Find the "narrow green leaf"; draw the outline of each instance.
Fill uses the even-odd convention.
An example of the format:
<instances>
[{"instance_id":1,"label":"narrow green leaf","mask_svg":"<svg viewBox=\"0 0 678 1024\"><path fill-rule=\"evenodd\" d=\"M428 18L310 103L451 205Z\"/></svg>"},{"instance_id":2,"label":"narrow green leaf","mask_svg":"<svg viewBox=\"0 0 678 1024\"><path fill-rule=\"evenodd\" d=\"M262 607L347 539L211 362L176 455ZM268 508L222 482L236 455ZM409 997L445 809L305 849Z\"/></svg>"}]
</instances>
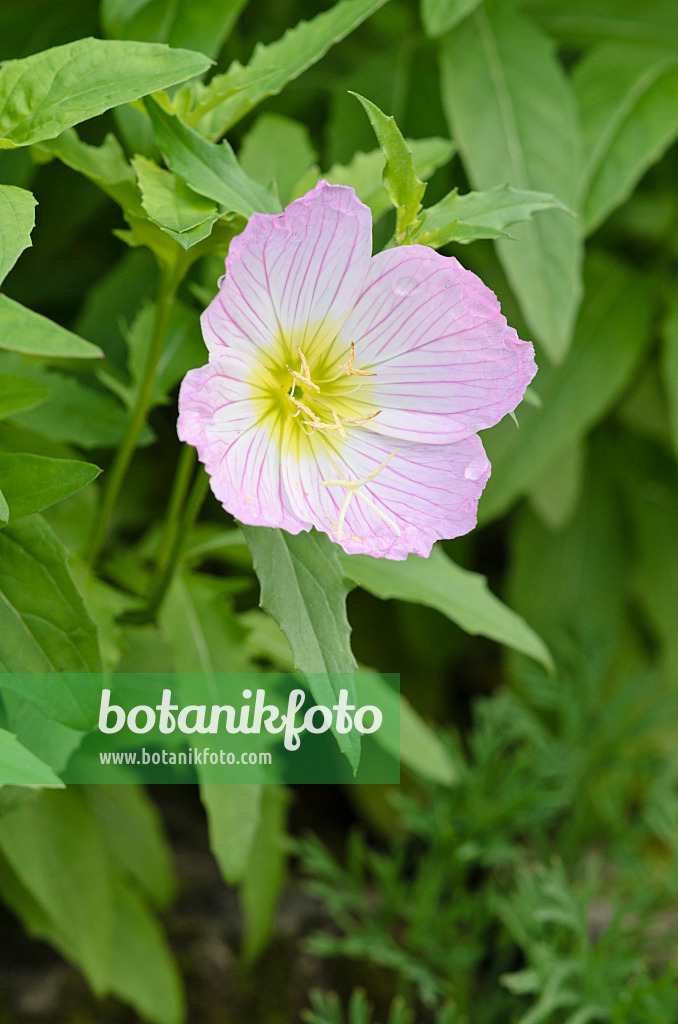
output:
<instances>
[{"instance_id":1,"label":"narrow green leaf","mask_svg":"<svg viewBox=\"0 0 678 1024\"><path fill-rule=\"evenodd\" d=\"M353 93L363 106L372 125L385 158L383 177L384 187L396 211L396 228L395 237L398 244L408 241L418 226L417 216L421 208L421 202L427 186L418 177L415 171L412 152L408 147L393 117L385 115L374 103L356 93Z\"/></svg>"},{"instance_id":2,"label":"narrow green leaf","mask_svg":"<svg viewBox=\"0 0 678 1024\"><path fill-rule=\"evenodd\" d=\"M212 0L191 0L179 4L174 0L101 0L101 21L108 37L168 43L171 47L184 47L191 50L197 50L211 58L215 58L242 10L246 7L247 0L219 0L218 5Z\"/></svg>"},{"instance_id":3,"label":"narrow green leaf","mask_svg":"<svg viewBox=\"0 0 678 1024\"><path fill-rule=\"evenodd\" d=\"M558 368L542 367L537 379L542 409L523 404L519 412L520 430L511 424L501 424L483 436L494 469L479 505L479 519L485 521L502 513L534 484L560 454L585 435L605 414L623 390L647 348L650 338L652 303L643 278L611 260L595 259L587 266L585 298L575 333L575 341L566 361Z\"/></svg>"},{"instance_id":4,"label":"narrow green leaf","mask_svg":"<svg viewBox=\"0 0 678 1024\"><path fill-rule=\"evenodd\" d=\"M241 896L245 922L243 953L246 962L252 962L263 949L270 934L279 896L283 886L287 856L286 845L286 822L288 797L286 789L281 786L265 786L261 797L260 810L260 821L252 845L252 851L242 883Z\"/></svg>"},{"instance_id":5,"label":"narrow green leaf","mask_svg":"<svg viewBox=\"0 0 678 1024\"><path fill-rule=\"evenodd\" d=\"M424 212L422 231L414 238L417 243L439 248L451 241L467 242L480 238L508 237L504 229L512 224L529 219L534 213L551 208L565 209L564 205L553 196L538 192L512 189L508 184L493 189L459 195L456 189Z\"/></svg>"},{"instance_id":6,"label":"narrow green leaf","mask_svg":"<svg viewBox=\"0 0 678 1024\"><path fill-rule=\"evenodd\" d=\"M8 522L9 518L9 509L5 498L1 490L0 492L0 524L4 524Z\"/></svg>"},{"instance_id":7,"label":"narrow green leaf","mask_svg":"<svg viewBox=\"0 0 678 1024\"><path fill-rule=\"evenodd\" d=\"M253 557L254 567L261 585L261 607L273 617L289 641L298 670L309 675L309 684L318 703L333 706L342 688L348 689L350 701L355 702L355 688L352 676L357 667L350 646L350 629L346 612L346 589L336 548L324 534L315 532L295 536L281 530L247 526L242 528ZM351 734L335 734L340 748L355 769L359 758L359 738Z\"/></svg>"},{"instance_id":8,"label":"narrow green leaf","mask_svg":"<svg viewBox=\"0 0 678 1024\"><path fill-rule=\"evenodd\" d=\"M392 207L383 185L383 175L385 159L381 149L367 153L358 152L347 165L334 164L325 174L315 176L313 180L308 182L307 188L312 188L320 176L325 178L329 183L347 185L354 188L359 198L369 206L375 220L387 212ZM436 137L421 139L406 139L406 144L412 153L416 175L426 180L440 167L449 162L455 151L454 144L449 140Z\"/></svg>"},{"instance_id":9,"label":"narrow green leaf","mask_svg":"<svg viewBox=\"0 0 678 1024\"><path fill-rule=\"evenodd\" d=\"M480 634L529 655L548 668L553 667L550 654L541 640L522 618L501 602L488 588L486 577L460 568L439 547L435 547L427 560L411 554L403 563L361 555L342 555L341 563L346 576L381 599L395 598L435 608L470 634Z\"/></svg>"},{"instance_id":10,"label":"narrow green leaf","mask_svg":"<svg viewBox=\"0 0 678 1024\"><path fill-rule=\"evenodd\" d=\"M421 16L426 32L429 36L436 37L444 34L452 29L478 6L481 0L421 0Z\"/></svg>"},{"instance_id":11,"label":"narrow green leaf","mask_svg":"<svg viewBox=\"0 0 678 1024\"><path fill-rule=\"evenodd\" d=\"M26 453L0 453L0 480L6 499L11 507L11 522L48 507L76 492L96 478L101 471L97 466L79 460L57 459Z\"/></svg>"},{"instance_id":12,"label":"narrow green leaf","mask_svg":"<svg viewBox=\"0 0 678 1024\"><path fill-rule=\"evenodd\" d=\"M441 49L443 104L473 186L484 191L508 180L512 187L523 190L538 190L553 195L568 207L577 211L581 179L580 146L572 88L553 52L553 45L517 12L507 5L481 6L446 38ZM567 350L580 296L581 231L577 221L561 210L552 210L515 228L513 233L520 244L503 240L497 242L498 253L530 328L553 359L560 360Z\"/></svg>"},{"instance_id":13,"label":"narrow green leaf","mask_svg":"<svg viewBox=\"0 0 678 1024\"><path fill-rule=\"evenodd\" d=\"M264 786L258 785L236 785L203 783L200 787L200 795L207 814L209 830L210 847L226 882L231 885L241 882L247 870L253 850L253 845L261 817L261 806Z\"/></svg>"},{"instance_id":14,"label":"narrow green leaf","mask_svg":"<svg viewBox=\"0 0 678 1024\"><path fill-rule=\"evenodd\" d=\"M310 22L302 22L286 32L282 38L267 46L259 44L248 64L244 67L236 60L225 74L214 77L190 115L190 123L195 124L208 114L204 125L210 138L219 138L266 97L278 94L285 86L322 58L329 49L350 33L388 0L339 0L330 9L318 15Z\"/></svg>"},{"instance_id":15,"label":"narrow green leaf","mask_svg":"<svg viewBox=\"0 0 678 1024\"><path fill-rule=\"evenodd\" d=\"M31 232L34 226L36 200L32 194L24 189L9 185L0 185L0 284L15 264L20 254L31 245Z\"/></svg>"},{"instance_id":16,"label":"narrow green leaf","mask_svg":"<svg viewBox=\"0 0 678 1024\"><path fill-rule=\"evenodd\" d=\"M86 177L99 187L126 211L135 216L143 216L143 209L134 171L126 159L120 144L114 135L108 134L101 146L92 146L81 141L73 128L61 133L58 138L40 143L39 150L58 158L67 166Z\"/></svg>"},{"instance_id":17,"label":"narrow green leaf","mask_svg":"<svg viewBox=\"0 0 678 1024\"><path fill-rule=\"evenodd\" d=\"M7 62L0 67L0 96L5 98L0 104L0 148L27 145L57 136L64 130L120 104L131 102L156 90L161 90L207 70L212 62L201 54L153 43L99 40L90 38L78 40L46 50L22 59Z\"/></svg>"},{"instance_id":18,"label":"narrow green leaf","mask_svg":"<svg viewBox=\"0 0 678 1024\"><path fill-rule=\"evenodd\" d=\"M43 519L36 515L9 525L0 532L0 669L9 673L54 671L95 672L101 669L96 630L69 575L65 551Z\"/></svg>"},{"instance_id":19,"label":"narrow green leaf","mask_svg":"<svg viewBox=\"0 0 678 1024\"><path fill-rule=\"evenodd\" d=\"M279 206L268 191L247 177L240 166L229 144L225 141L218 145L213 144L185 125L178 118L164 110L154 99L149 97L145 102L155 133L157 143L171 169L180 176L197 192L219 203L226 209L248 217L254 212L278 213Z\"/></svg>"},{"instance_id":20,"label":"narrow green leaf","mask_svg":"<svg viewBox=\"0 0 678 1024\"><path fill-rule=\"evenodd\" d=\"M580 108L585 152L586 186L584 217L586 231L591 232L619 205L631 194L636 184L648 167L659 159L678 134L678 51L645 44L613 42L601 45L589 51L576 67L573 80Z\"/></svg>"},{"instance_id":21,"label":"narrow green leaf","mask_svg":"<svg viewBox=\"0 0 678 1024\"><path fill-rule=\"evenodd\" d=\"M16 786L63 787L63 783L50 767L38 758L17 740L16 736L4 729L0 729L0 786L11 785Z\"/></svg>"},{"instance_id":22,"label":"narrow green leaf","mask_svg":"<svg viewBox=\"0 0 678 1024\"><path fill-rule=\"evenodd\" d=\"M0 374L0 420L11 415L16 411L33 407L49 397L50 393L48 388L27 378L9 375Z\"/></svg>"},{"instance_id":23,"label":"narrow green leaf","mask_svg":"<svg viewBox=\"0 0 678 1024\"><path fill-rule=\"evenodd\" d=\"M220 214L215 203L194 191L182 179L171 172L161 168L153 161L137 154L132 160L141 191L143 207L150 218L186 249L209 234L213 224Z\"/></svg>"},{"instance_id":24,"label":"narrow green leaf","mask_svg":"<svg viewBox=\"0 0 678 1024\"><path fill-rule=\"evenodd\" d=\"M90 359L103 357L103 352L96 346L78 337L59 325L9 298L5 295L0 295L0 348L25 354L57 359L66 358Z\"/></svg>"},{"instance_id":25,"label":"narrow green leaf","mask_svg":"<svg viewBox=\"0 0 678 1024\"><path fill-rule=\"evenodd\" d=\"M244 631L234 615L230 581L185 571L177 574L169 591L160 613L160 623L163 634L173 651L176 670L180 672L196 672L207 673L249 671L252 667L243 646Z\"/></svg>"}]
</instances>

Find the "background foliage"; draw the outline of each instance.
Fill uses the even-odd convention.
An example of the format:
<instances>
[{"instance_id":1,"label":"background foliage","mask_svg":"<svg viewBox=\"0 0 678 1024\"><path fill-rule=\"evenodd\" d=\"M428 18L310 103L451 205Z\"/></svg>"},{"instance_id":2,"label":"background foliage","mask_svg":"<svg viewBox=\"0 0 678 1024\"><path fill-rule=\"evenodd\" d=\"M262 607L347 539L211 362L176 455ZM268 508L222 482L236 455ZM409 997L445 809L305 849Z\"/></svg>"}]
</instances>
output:
<instances>
[{"instance_id":1,"label":"background foliage","mask_svg":"<svg viewBox=\"0 0 678 1024\"><path fill-rule=\"evenodd\" d=\"M342 0L326 8L314 0L5 0L0 12L0 383L0 772L0 893L33 941L20 945L15 973L3 973L7 1021L31 1016L17 977L51 945L87 979L73 1007L63 993L39 1005L42 1020L243 1021L325 1024L670 1024L678 1018L676 922L678 835L677 683L678 663L678 303L675 292L678 230L678 9L668 0ZM374 213L376 246L417 241L455 255L496 291L511 325L536 345L540 372L517 415L482 435L493 464L476 532L403 564L344 555L325 538L237 527L206 493L206 477L176 439L176 390L185 371L205 361L197 315L213 293L230 240L253 211L275 212L322 176L354 187ZM204 785L198 793L147 793L133 786L59 789L58 773L92 722L91 694L23 688L10 673L89 670L350 671L357 665L402 673L402 783L398 789L317 790ZM208 972L228 978L225 994L209 985L182 944L181 907L200 897L220 907L211 924L223 955Z\"/></svg>"}]
</instances>

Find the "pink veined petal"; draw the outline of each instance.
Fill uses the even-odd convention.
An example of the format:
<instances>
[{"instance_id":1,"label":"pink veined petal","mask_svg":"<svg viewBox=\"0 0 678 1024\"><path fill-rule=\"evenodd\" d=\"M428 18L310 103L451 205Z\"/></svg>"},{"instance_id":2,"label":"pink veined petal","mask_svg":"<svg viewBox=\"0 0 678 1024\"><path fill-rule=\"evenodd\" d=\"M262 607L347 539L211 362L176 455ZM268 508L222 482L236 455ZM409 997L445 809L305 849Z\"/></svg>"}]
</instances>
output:
<instances>
[{"instance_id":1,"label":"pink veined petal","mask_svg":"<svg viewBox=\"0 0 678 1024\"><path fill-rule=\"evenodd\" d=\"M214 362L189 372L182 383L179 399L178 435L181 440L195 446L209 476L211 489L224 508L243 523L283 528L292 534L310 529L310 524L299 521L289 505L281 480L280 446L271 439L270 432L260 419L260 410L245 379L249 367L236 352L224 355Z\"/></svg>"},{"instance_id":2,"label":"pink veined petal","mask_svg":"<svg viewBox=\"0 0 678 1024\"><path fill-rule=\"evenodd\" d=\"M356 366L373 370L371 399L383 412L369 425L376 433L432 444L447 444L493 425L517 406L536 371L532 344L521 341L502 315L496 297L474 274L462 268L456 259L443 256L423 246L413 245L381 252L372 258L362 292L341 334L355 343Z\"/></svg>"},{"instance_id":3,"label":"pink veined petal","mask_svg":"<svg viewBox=\"0 0 678 1024\"><path fill-rule=\"evenodd\" d=\"M310 193L292 203L279 215L253 214L244 231L232 241L219 291L202 316L203 335L211 353L216 356L225 345L248 352L269 347L279 332L302 331L302 338L294 343L304 345L303 332L310 338L327 317L339 327L352 308L368 267L371 254L371 213L349 187L329 185L322 180Z\"/></svg>"},{"instance_id":4,"label":"pink veined petal","mask_svg":"<svg viewBox=\"0 0 678 1024\"><path fill-rule=\"evenodd\" d=\"M479 438L475 435L448 445L427 445L381 437L364 430L353 430L344 445L325 439L314 448L313 456L296 457L296 451L288 446L283 456L283 479L290 505L296 516L326 533L349 553L360 553L400 560L412 553L427 557L435 540L455 537L468 532L476 525L478 500L490 474L490 465ZM348 504L342 536L337 538L337 527L347 488L335 485L325 486L322 482L340 478L356 481L364 478L387 462L376 476L358 489Z\"/></svg>"}]
</instances>

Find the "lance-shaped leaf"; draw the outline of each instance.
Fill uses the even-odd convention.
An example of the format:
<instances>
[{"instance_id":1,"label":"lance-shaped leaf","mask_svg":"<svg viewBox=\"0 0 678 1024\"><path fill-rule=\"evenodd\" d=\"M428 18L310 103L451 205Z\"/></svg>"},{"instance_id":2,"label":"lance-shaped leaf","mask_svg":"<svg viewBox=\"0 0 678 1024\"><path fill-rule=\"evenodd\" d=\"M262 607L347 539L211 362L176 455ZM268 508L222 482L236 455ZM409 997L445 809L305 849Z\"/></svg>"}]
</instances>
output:
<instances>
[{"instance_id":1,"label":"lance-shaped leaf","mask_svg":"<svg viewBox=\"0 0 678 1024\"><path fill-rule=\"evenodd\" d=\"M212 63L204 55L159 44L95 39L76 40L21 59L7 62L0 67L0 96L4 98L0 106L0 148L27 145L57 136L64 130L120 104L131 102L156 90L161 90L205 71Z\"/></svg>"},{"instance_id":2,"label":"lance-shaped leaf","mask_svg":"<svg viewBox=\"0 0 678 1024\"><path fill-rule=\"evenodd\" d=\"M508 180L512 187L523 190L539 190L553 195L572 209L577 210L581 183L580 144L573 91L548 39L509 5L481 6L446 38L441 50L444 107L474 189L490 189ZM530 328L554 360L562 359L568 347L580 295L581 231L577 220L561 210L551 210L517 227L513 233L520 244L499 239L497 250Z\"/></svg>"},{"instance_id":3,"label":"lance-shaped leaf","mask_svg":"<svg viewBox=\"0 0 678 1024\"><path fill-rule=\"evenodd\" d=\"M293 535L278 529L242 526L261 587L261 607L273 617L289 641L297 669L307 675L314 698L321 704L331 707L335 704L342 688L349 691L349 702L355 703L355 686L352 678L357 668L350 644L350 628L346 612L346 587L336 548L326 536L315 531ZM358 765L360 747L357 735L353 732L348 734L335 734L340 748L354 768Z\"/></svg>"},{"instance_id":4,"label":"lance-shaped leaf","mask_svg":"<svg viewBox=\"0 0 678 1024\"><path fill-rule=\"evenodd\" d=\"M625 200L648 167L659 159L678 134L678 51L646 44L613 42L594 48L576 65L574 84L580 107L585 156L586 190L583 214L587 233L593 231L613 209Z\"/></svg>"},{"instance_id":5,"label":"lance-shaped leaf","mask_svg":"<svg viewBox=\"0 0 678 1024\"><path fill-rule=\"evenodd\" d=\"M80 338L59 325L9 298L5 295L0 295L0 348L28 355L40 356L54 359L69 358L94 359L103 357L103 352L96 346Z\"/></svg>"},{"instance_id":6,"label":"lance-shaped leaf","mask_svg":"<svg viewBox=\"0 0 678 1024\"><path fill-rule=\"evenodd\" d=\"M434 608L453 621L468 633L483 635L529 655L549 668L553 667L551 657L543 642L524 620L504 604L488 589L485 577L460 568L438 547L434 547L428 560L410 554L405 561L397 562L360 555L341 555L341 564L347 577L381 599L396 598Z\"/></svg>"},{"instance_id":7,"label":"lance-shaped leaf","mask_svg":"<svg viewBox=\"0 0 678 1024\"><path fill-rule=\"evenodd\" d=\"M282 38L267 46L258 45L249 63L244 67L236 60L225 74L214 77L190 115L190 123L195 124L207 115L204 127L211 138L219 138L266 97L279 93L287 83L295 79L324 56L326 52L387 2L387 0L340 0L328 10L318 15L311 22L302 22L285 33Z\"/></svg>"},{"instance_id":8,"label":"lance-shaped leaf","mask_svg":"<svg viewBox=\"0 0 678 1024\"><path fill-rule=\"evenodd\" d=\"M141 191L143 207L150 218L186 249L209 235L212 226L219 216L219 211L215 203L191 189L182 178L160 167L153 161L137 154L132 160Z\"/></svg>"},{"instance_id":9,"label":"lance-shaped leaf","mask_svg":"<svg viewBox=\"0 0 678 1024\"><path fill-rule=\"evenodd\" d=\"M101 471L97 466L78 460L51 458L30 453L13 453L0 453L0 479L5 497L10 507L10 518L12 522L48 507L76 492L96 478Z\"/></svg>"},{"instance_id":10,"label":"lance-shaped leaf","mask_svg":"<svg viewBox=\"0 0 678 1024\"><path fill-rule=\"evenodd\" d=\"M0 284L15 264L19 256L31 243L30 237L35 221L35 209L36 201L32 193L18 187L7 185L0 185Z\"/></svg>"},{"instance_id":11,"label":"lance-shaped leaf","mask_svg":"<svg viewBox=\"0 0 678 1024\"><path fill-rule=\"evenodd\" d=\"M506 184L490 190L459 195L456 189L439 202L425 211L421 230L414 239L417 243L439 248L451 241L465 243L481 238L512 237L504 230L511 225L528 219L536 212L554 207L564 209L564 205L554 197L544 193L513 189Z\"/></svg>"},{"instance_id":12,"label":"lance-shaped leaf","mask_svg":"<svg viewBox=\"0 0 678 1024\"><path fill-rule=\"evenodd\" d=\"M358 94L353 93L363 106L374 130L385 158L385 165L383 173L383 185L396 211L396 242L402 243L407 241L418 225L417 216L421 208L421 202L427 185L419 179L415 171L412 152L407 145L393 117L385 115L374 103Z\"/></svg>"},{"instance_id":13,"label":"lance-shaped leaf","mask_svg":"<svg viewBox=\"0 0 678 1024\"><path fill-rule=\"evenodd\" d=\"M221 204L225 209L248 217L254 212L274 213L279 211L279 205L268 191L247 177L240 166L232 149L226 141L218 145L211 143L165 110L152 98L147 98L145 104L152 122L157 143L169 167L180 176L197 192Z\"/></svg>"}]
</instances>

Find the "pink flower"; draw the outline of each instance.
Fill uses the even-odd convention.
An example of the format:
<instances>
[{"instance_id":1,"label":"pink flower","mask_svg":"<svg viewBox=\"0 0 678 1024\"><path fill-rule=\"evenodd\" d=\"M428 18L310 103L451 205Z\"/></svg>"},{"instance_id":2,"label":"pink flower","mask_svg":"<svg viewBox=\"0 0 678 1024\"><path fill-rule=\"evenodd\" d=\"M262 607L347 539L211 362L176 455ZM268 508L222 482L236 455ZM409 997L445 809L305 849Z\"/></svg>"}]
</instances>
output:
<instances>
[{"instance_id":1,"label":"pink flower","mask_svg":"<svg viewBox=\"0 0 678 1024\"><path fill-rule=\"evenodd\" d=\"M478 500L491 470L477 431L491 426L515 408L536 371L533 348L508 327L494 294L453 258L443 256L424 246L410 245L371 255L371 214L351 188L321 183L278 215L255 214L231 245L219 291L201 318L210 362L186 375L180 395L179 437L197 448L217 499L242 523L282 528L293 534L316 527L349 551L402 560L410 552L427 557L435 540L462 535L475 527Z\"/></svg>"}]
</instances>

